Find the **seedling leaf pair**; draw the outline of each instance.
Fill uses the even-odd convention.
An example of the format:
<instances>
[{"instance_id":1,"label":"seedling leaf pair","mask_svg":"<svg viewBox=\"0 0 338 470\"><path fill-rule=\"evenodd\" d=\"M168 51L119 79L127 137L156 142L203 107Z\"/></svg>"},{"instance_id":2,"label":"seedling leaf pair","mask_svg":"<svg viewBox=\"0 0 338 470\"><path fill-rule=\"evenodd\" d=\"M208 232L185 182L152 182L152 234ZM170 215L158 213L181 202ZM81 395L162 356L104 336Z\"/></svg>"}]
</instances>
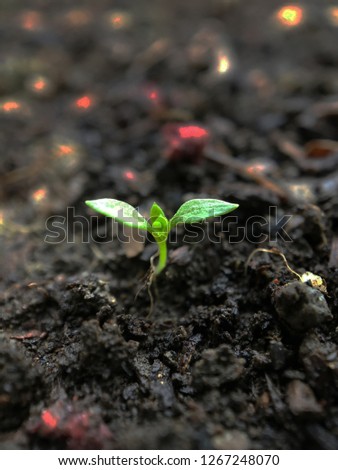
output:
<instances>
[{"instance_id":1,"label":"seedling leaf pair","mask_svg":"<svg viewBox=\"0 0 338 470\"><path fill-rule=\"evenodd\" d=\"M97 199L99 200L85 201L87 205L94 210L104 215L120 222L127 226L150 232L159 246L159 261L154 274L158 274L165 268L167 261L167 240L169 231L180 223L189 224L201 222L210 217L214 217L226 214L236 209L238 205L215 199L195 199L188 201L181 206L173 217L169 221L166 217L163 211L158 204L154 203L151 208L149 222L133 207L125 202L113 199Z\"/></svg>"}]
</instances>

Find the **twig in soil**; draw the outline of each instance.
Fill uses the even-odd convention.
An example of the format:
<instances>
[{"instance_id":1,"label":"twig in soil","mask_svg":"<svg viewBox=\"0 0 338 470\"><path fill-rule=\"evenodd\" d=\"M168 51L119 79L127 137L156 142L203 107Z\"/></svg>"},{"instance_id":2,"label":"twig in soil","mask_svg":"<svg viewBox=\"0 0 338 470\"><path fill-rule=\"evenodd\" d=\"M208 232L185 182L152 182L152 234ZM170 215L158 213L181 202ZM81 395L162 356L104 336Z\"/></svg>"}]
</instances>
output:
<instances>
[{"instance_id":1,"label":"twig in soil","mask_svg":"<svg viewBox=\"0 0 338 470\"><path fill-rule=\"evenodd\" d=\"M326 284L325 280L318 275L314 274L309 271L307 271L301 275L291 268L284 254L276 248L266 249L268 248L256 248L250 255L247 260L245 264L245 272L247 275L247 269L250 262L255 255L259 252L263 252L273 254L280 256L283 260L288 270L303 283L309 283L314 288L326 294L327 294Z\"/></svg>"},{"instance_id":2,"label":"twig in soil","mask_svg":"<svg viewBox=\"0 0 338 470\"><path fill-rule=\"evenodd\" d=\"M247 274L247 269L253 257L259 252L263 252L273 254L280 256L283 260L288 270L297 277L300 281L302 280L302 276L295 271L290 267L284 254L277 249L275 248L268 249L264 248L257 248L250 254L245 264L245 274Z\"/></svg>"},{"instance_id":3,"label":"twig in soil","mask_svg":"<svg viewBox=\"0 0 338 470\"><path fill-rule=\"evenodd\" d=\"M338 266L338 238L337 236L333 238L331 245L331 250L330 255L329 262L328 266L331 268L337 268Z\"/></svg>"},{"instance_id":4,"label":"twig in soil","mask_svg":"<svg viewBox=\"0 0 338 470\"><path fill-rule=\"evenodd\" d=\"M287 201L292 197L288 190L264 175L259 173L251 172L253 173L248 172L246 164L241 162L228 154L224 152L219 151L212 148L207 148L204 153L205 157L209 160L223 165L230 168L237 173L242 177L246 179L252 180L261 186L276 194L282 201Z\"/></svg>"},{"instance_id":5,"label":"twig in soil","mask_svg":"<svg viewBox=\"0 0 338 470\"><path fill-rule=\"evenodd\" d=\"M90 272L97 266L99 262L104 260L104 256L98 248L94 245L90 244L90 248L93 253L94 257L89 267L89 272Z\"/></svg>"},{"instance_id":6,"label":"twig in soil","mask_svg":"<svg viewBox=\"0 0 338 470\"><path fill-rule=\"evenodd\" d=\"M134 299L135 302L141 292L146 286L150 302L149 310L146 318L149 318L152 314L154 309L155 303L154 294L153 296L152 289L151 291L153 285L155 285L155 294L157 298L156 277L156 272L153 260L157 255L153 255L150 259L151 266L144 278L144 282L140 289L137 292Z\"/></svg>"},{"instance_id":7,"label":"twig in soil","mask_svg":"<svg viewBox=\"0 0 338 470\"><path fill-rule=\"evenodd\" d=\"M15 184L32 178L39 174L42 169L46 166L46 162L43 157L44 156L39 156L36 160L29 165L19 168L17 168L4 174L0 176L0 180L1 186L5 186Z\"/></svg>"},{"instance_id":8,"label":"twig in soil","mask_svg":"<svg viewBox=\"0 0 338 470\"><path fill-rule=\"evenodd\" d=\"M41 230L41 226L38 224L23 225L10 221L5 221L0 224L0 235L11 235L20 233L23 234L30 234L39 232Z\"/></svg>"},{"instance_id":9,"label":"twig in soil","mask_svg":"<svg viewBox=\"0 0 338 470\"><path fill-rule=\"evenodd\" d=\"M330 142L333 152L331 155L319 158L308 158L308 152L299 145L289 139L280 132L277 131L272 134L271 139L281 153L287 156L304 172L315 173L329 171L335 169L338 163L338 155L336 142L332 141ZM306 144L310 152L311 150L311 145L314 146L317 141L313 141Z\"/></svg>"},{"instance_id":10,"label":"twig in soil","mask_svg":"<svg viewBox=\"0 0 338 470\"><path fill-rule=\"evenodd\" d=\"M304 151L299 145L287 138L282 133L275 131L271 136L272 141L277 147L280 152L290 157L297 165L302 167L306 156Z\"/></svg>"},{"instance_id":11,"label":"twig in soil","mask_svg":"<svg viewBox=\"0 0 338 470\"><path fill-rule=\"evenodd\" d=\"M154 297L151 289L154 285L155 295L156 299L158 296L158 294L156 282L156 268L154 264L154 259L157 255L158 254L154 254L150 259L151 266L147 285L147 289L150 300L149 312L148 313L147 318L149 318L152 314L154 309L155 303Z\"/></svg>"},{"instance_id":12,"label":"twig in soil","mask_svg":"<svg viewBox=\"0 0 338 470\"><path fill-rule=\"evenodd\" d=\"M280 391L274 384L270 378L266 373L265 376L269 393L272 402L275 410L276 412L279 416L283 415L286 409L286 407L283 401L281 392Z\"/></svg>"},{"instance_id":13,"label":"twig in soil","mask_svg":"<svg viewBox=\"0 0 338 470\"><path fill-rule=\"evenodd\" d=\"M10 339L14 339L17 340L22 341L30 339L41 339L45 338L48 334L47 332L43 332L38 330L33 330L21 335L14 335L10 336Z\"/></svg>"},{"instance_id":14,"label":"twig in soil","mask_svg":"<svg viewBox=\"0 0 338 470\"><path fill-rule=\"evenodd\" d=\"M338 101L333 101L329 102L318 102L311 106L306 112L307 114L311 114L317 118L321 118L329 116L334 116L338 115Z\"/></svg>"}]
</instances>

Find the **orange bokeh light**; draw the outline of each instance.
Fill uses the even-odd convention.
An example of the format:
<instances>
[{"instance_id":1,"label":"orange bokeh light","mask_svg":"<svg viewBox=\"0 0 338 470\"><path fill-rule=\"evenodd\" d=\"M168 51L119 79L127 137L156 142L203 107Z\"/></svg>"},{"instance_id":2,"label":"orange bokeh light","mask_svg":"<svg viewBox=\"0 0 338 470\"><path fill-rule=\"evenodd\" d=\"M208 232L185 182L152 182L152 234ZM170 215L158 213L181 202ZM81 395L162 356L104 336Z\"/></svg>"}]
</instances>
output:
<instances>
[{"instance_id":1,"label":"orange bokeh light","mask_svg":"<svg viewBox=\"0 0 338 470\"><path fill-rule=\"evenodd\" d=\"M86 95L82 97L77 99L76 102L76 107L80 109L88 109L92 104L92 99L88 96Z\"/></svg>"},{"instance_id":2,"label":"orange bokeh light","mask_svg":"<svg viewBox=\"0 0 338 470\"><path fill-rule=\"evenodd\" d=\"M31 31L38 29L41 25L42 21L41 19L41 15L36 11L28 11L24 13L23 13L21 17L21 24L22 28L26 30Z\"/></svg>"},{"instance_id":3,"label":"orange bokeh light","mask_svg":"<svg viewBox=\"0 0 338 470\"><path fill-rule=\"evenodd\" d=\"M264 173L266 169L266 165L262 164L254 164L247 167L247 171L249 174L260 173Z\"/></svg>"},{"instance_id":4,"label":"orange bokeh light","mask_svg":"<svg viewBox=\"0 0 338 470\"><path fill-rule=\"evenodd\" d=\"M117 26L121 25L122 21L122 18L119 16L114 17L112 18L112 22L114 26L119 25Z\"/></svg>"},{"instance_id":5,"label":"orange bokeh light","mask_svg":"<svg viewBox=\"0 0 338 470\"><path fill-rule=\"evenodd\" d=\"M39 79L35 81L33 85L33 88L38 91L42 91L46 86L46 82L42 79Z\"/></svg>"},{"instance_id":6,"label":"orange bokeh light","mask_svg":"<svg viewBox=\"0 0 338 470\"><path fill-rule=\"evenodd\" d=\"M47 194L47 190L45 188L41 188L33 192L32 197L33 200L37 203L41 202L42 201L46 198Z\"/></svg>"},{"instance_id":7,"label":"orange bokeh light","mask_svg":"<svg viewBox=\"0 0 338 470\"><path fill-rule=\"evenodd\" d=\"M292 27L297 26L302 22L303 18L303 10L301 7L294 5L289 5L281 8L277 13L277 18L282 25Z\"/></svg>"},{"instance_id":8,"label":"orange bokeh light","mask_svg":"<svg viewBox=\"0 0 338 470\"><path fill-rule=\"evenodd\" d=\"M8 112L14 111L20 109L21 107L20 103L19 103L15 101L10 101L3 103L1 107L2 107L3 111Z\"/></svg>"},{"instance_id":9,"label":"orange bokeh light","mask_svg":"<svg viewBox=\"0 0 338 470\"><path fill-rule=\"evenodd\" d=\"M334 26L338 26L338 6L336 6L328 9L328 12L329 18L331 22Z\"/></svg>"},{"instance_id":10,"label":"orange bokeh light","mask_svg":"<svg viewBox=\"0 0 338 470\"><path fill-rule=\"evenodd\" d=\"M58 145L58 156L62 156L71 154L74 150L72 146L63 144L59 144L61 145Z\"/></svg>"},{"instance_id":11,"label":"orange bokeh light","mask_svg":"<svg viewBox=\"0 0 338 470\"><path fill-rule=\"evenodd\" d=\"M0 226L3 225L4 225L4 216L2 212L0 212Z\"/></svg>"}]
</instances>

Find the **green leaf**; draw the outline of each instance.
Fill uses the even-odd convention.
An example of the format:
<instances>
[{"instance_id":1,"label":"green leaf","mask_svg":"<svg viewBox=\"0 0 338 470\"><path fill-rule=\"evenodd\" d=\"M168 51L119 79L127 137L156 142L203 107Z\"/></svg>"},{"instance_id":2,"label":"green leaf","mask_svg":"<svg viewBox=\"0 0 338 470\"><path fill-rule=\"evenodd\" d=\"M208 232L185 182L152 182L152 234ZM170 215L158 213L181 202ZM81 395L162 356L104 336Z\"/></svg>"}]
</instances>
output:
<instances>
[{"instance_id":1,"label":"green leaf","mask_svg":"<svg viewBox=\"0 0 338 470\"><path fill-rule=\"evenodd\" d=\"M210 217L215 217L226 214L236 209L239 205L223 201L214 199L195 199L188 201L181 206L173 217L170 221L170 228L174 227L180 223L188 223L190 224L200 222Z\"/></svg>"},{"instance_id":2,"label":"green leaf","mask_svg":"<svg viewBox=\"0 0 338 470\"><path fill-rule=\"evenodd\" d=\"M150 231L157 241L163 241L167 239L169 231L169 222L160 206L154 202L151 208L150 213L150 223L151 227Z\"/></svg>"},{"instance_id":3,"label":"green leaf","mask_svg":"<svg viewBox=\"0 0 338 470\"><path fill-rule=\"evenodd\" d=\"M152 220L151 232L154 237L157 241L163 241L167 239L169 231L169 222L167 218L165 216L159 215L153 222Z\"/></svg>"},{"instance_id":4,"label":"green leaf","mask_svg":"<svg viewBox=\"0 0 338 470\"><path fill-rule=\"evenodd\" d=\"M99 199L97 200L85 201L86 205L98 212L108 217L110 217L118 221L127 226L144 230L150 230L147 220L132 206L125 202L114 199Z\"/></svg>"},{"instance_id":5,"label":"green leaf","mask_svg":"<svg viewBox=\"0 0 338 470\"><path fill-rule=\"evenodd\" d=\"M150 210L150 216L151 220L155 220L157 217L161 216L165 217L165 215L163 211L160 206L156 203L154 202Z\"/></svg>"}]
</instances>

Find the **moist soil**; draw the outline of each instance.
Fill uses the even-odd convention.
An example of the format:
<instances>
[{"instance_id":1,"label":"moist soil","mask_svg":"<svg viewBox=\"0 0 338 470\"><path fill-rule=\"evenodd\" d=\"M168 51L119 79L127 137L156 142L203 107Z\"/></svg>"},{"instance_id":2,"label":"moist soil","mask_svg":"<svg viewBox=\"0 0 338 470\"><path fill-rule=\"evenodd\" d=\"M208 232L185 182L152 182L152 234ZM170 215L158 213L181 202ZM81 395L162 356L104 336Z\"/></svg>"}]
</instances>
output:
<instances>
[{"instance_id":1,"label":"moist soil","mask_svg":"<svg viewBox=\"0 0 338 470\"><path fill-rule=\"evenodd\" d=\"M2 1L0 27L1 42L0 87L1 98L0 225L0 442L3 449L338 449L338 171L338 77L337 19L326 0L302 2L291 25L277 18L281 3L275 0L148 1L85 1L71 7L67 1ZM116 227L103 217L95 217L83 201L108 196L135 205L146 217L154 200L171 217L182 203L192 198L217 198L241 205L231 216L199 224L195 229L178 227L170 242L168 267L149 288L149 265L157 248L151 240L126 242L116 235ZM320 277L318 283L300 277L307 271Z\"/></svg>"}]
</instances>

